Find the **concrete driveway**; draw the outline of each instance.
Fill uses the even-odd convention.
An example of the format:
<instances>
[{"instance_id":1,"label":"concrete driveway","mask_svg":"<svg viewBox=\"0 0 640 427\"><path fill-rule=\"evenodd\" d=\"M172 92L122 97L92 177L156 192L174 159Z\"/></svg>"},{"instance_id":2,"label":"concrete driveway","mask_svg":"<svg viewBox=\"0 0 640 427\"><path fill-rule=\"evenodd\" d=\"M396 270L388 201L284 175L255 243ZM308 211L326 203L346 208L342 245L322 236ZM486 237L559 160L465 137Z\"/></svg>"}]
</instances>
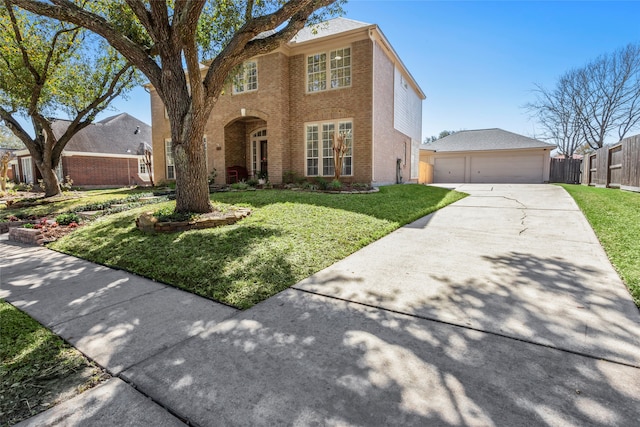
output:
<instances>
[{"instance_id":1,"label":"concrete driveway","mask_svg":"<svg viewBox=\"0 0 640 427\"><path fill-rule=\"evenodd\" d=\"M580 211L562 188L548 185L465 185L458 188L471 196L397 231L247 311L237 312L209 301L187 302L184 293L171 297L171 288L148 289L145 282L134 297L141 302L151 295L158 303L117 302L102 295L139 289L132 279L113 286L91 286L98 299L73 294L74 310L81 312L83 320L60 307L48 309L44 285L20 292L33 268L4 267L7 298L43 319L60 317L55 330L105 359L117 375L181 419L196 425L345 425L584 426L591 425L636 426L640 417L640 315ZM154 309L164 298L179 298L187 309L171 311ZM105 333L111 323L128 325L116 338ZM137 337L150 337L151 351L136 347ZM171 324L179 326L179 333L169 333L165 344L162 331L171 331ZM109 305L101 310L90 305L101 298ZM59 268L63 276L64 262L60 258L48 268ZM43 251L29 259L41 263ZM33 424L48 423L46 415ZM154 320L146 323L145 309ZM76 270L90 271L83 263Z\"/></svg>"}]
</instances>

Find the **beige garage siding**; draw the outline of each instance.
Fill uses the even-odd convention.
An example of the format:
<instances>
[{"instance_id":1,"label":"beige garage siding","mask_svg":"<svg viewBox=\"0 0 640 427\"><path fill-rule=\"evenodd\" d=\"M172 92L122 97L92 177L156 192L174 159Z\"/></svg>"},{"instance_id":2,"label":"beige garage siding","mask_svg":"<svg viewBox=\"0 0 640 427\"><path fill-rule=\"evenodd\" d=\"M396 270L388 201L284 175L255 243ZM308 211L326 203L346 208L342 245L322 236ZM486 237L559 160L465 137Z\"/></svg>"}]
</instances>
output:
<instances>
[{"instance_id":1,"label":"beige garage siding","mask_svg":"<svg viewBox=\"0 0 640 427\"><path fill-rule=\"evenodd\" d=\"M544 157L541 153L536 155L517 155L495 156L471 156L471 167L470 182L477 183L542 183L544 167L543 162Z\"/></svg>"},{"instance_id":2,"label":"beige garage siding","mask_svg":"<svg viewBox=\"0 0 640 427\"><path fill-rule=\"evenodd\" d=\"M429 154L430 162L433 166L433 183L542 183L548 181L549 167L549 152L545 150L519 150L521 151L489 152L432 153Z\"/></svg>"},{"instance_id":3,"label":"beige garage siding","mask_svg":"<svg viewBox=\"0 0 640 427\"><path fill-rule=\"evenodd\" d=\"M460 183L465 182L465 157L454 157L450 158L447 157L443 158L435 158L434 167L434 182L439 183Z\"/></svg>"}]
</instances>

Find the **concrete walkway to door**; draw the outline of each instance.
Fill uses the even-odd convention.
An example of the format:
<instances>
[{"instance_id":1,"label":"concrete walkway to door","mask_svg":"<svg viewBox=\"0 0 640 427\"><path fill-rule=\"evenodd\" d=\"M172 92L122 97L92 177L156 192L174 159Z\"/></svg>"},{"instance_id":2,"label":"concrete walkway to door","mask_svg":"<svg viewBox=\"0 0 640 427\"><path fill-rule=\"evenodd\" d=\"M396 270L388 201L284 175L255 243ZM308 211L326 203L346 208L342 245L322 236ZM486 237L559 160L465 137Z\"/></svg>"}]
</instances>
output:
<instances>
[{"instance_id":1,"label":"concrete walkway to door","mask_svg":"<svg viewBox=\"0 0 640 427\"><path fill-rule=\"evenodd\" d=\"M24 424L49 426L73 413L79 425L100 419L100 425L119 425L124 418L132 425L175 425L184 421L197 426L234 425L310 425L585 426L589 425L636 426L640 415L640 315L576 204L562 188L549 185L463 185L458 188L472 195L391 234L247 311L240 312L159 284L100 267L43 249L31 251L13 247L15 258L2 266L2 288L5 298L41 320L94 359L106 365L120 383L113 390L128 386L137 397L128 409L123 399L83 398L67 402L63 416L55 407ZM149 411L137 410L144 400L151 403ZM175 416L161 416L161 408L166 408ZM29 259L29 266L21 266L17 258ZM135 418L135 413L149 413L149 418ZM178 303L182 310L169 309Z\"/></svg>"}]
</instances>

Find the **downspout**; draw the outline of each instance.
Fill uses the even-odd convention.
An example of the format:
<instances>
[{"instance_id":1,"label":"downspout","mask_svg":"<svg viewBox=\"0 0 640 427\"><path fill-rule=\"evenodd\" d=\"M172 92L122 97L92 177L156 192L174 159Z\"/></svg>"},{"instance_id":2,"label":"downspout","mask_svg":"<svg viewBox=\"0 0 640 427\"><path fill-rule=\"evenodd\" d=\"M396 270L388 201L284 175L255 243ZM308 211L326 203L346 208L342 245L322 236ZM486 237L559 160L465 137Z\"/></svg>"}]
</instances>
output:
<instances>
[{"instance_id":1,"label":"downspout","mask_svg":"<svg viewBox=\"0 0 640 427\"><path fill-rule=\"evenodd\" d=\"M375 120L374 120L376 113L375 90L375 80L376 48L375 50L376 43L373 36L372 28L370 28L368 32L368 36L372 42L372 71L371 76L372 80L371 84L372 102L372 115L370 119L371 121L371 182L372 186L376 180L375 175L375 130Z\"/></svg>"}]
</instances>

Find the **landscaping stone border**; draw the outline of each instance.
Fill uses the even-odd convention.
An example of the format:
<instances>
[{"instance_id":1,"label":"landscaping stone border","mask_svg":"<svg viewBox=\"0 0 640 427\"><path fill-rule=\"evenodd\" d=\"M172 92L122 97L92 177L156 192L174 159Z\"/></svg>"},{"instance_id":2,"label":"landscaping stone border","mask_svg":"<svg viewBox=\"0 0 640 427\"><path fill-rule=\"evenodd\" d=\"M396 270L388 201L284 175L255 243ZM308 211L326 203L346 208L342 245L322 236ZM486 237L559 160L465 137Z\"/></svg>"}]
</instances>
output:
<instances>
[{"instance_id":1,"label":"landscaping stone border","mask_svg":"<svg viewBox=\"0 0 640 427\"><path fill-rule=\"evenodd\" d=\"M9 241L12 241L32 245L41 245L44 243L44 239L41 229L29 228L11 227L9 231Z\"/></svg>"},{"instance_id":2,"label":"landscaping stone border","mask_svg":"<svg viewBox=\"0 0 640 427\"><path fill-rule=\"evenodd\" d=\"M31 223L33 221L11 221L7 222L0 222L0 234L9 233L10 229L15 227L19 227L27 223Z\"/></svg>"},{"instance_id":3,"label":"landscaping stone border","mask_svg":"<svg viewBox=\"0 0 640 427\"><path fill-rule=\"evenodd\" d=\"M180 232L195 229L203 229L235 224L235 223L251 214L251 210L247 208L237 208L224 213L220 212L205 214L195 220L179 222L161 222L154 216L152 211L144 213L136 219L136 225L139 230L148 233L163 233Z\"/></svg>"}]
</instances>

